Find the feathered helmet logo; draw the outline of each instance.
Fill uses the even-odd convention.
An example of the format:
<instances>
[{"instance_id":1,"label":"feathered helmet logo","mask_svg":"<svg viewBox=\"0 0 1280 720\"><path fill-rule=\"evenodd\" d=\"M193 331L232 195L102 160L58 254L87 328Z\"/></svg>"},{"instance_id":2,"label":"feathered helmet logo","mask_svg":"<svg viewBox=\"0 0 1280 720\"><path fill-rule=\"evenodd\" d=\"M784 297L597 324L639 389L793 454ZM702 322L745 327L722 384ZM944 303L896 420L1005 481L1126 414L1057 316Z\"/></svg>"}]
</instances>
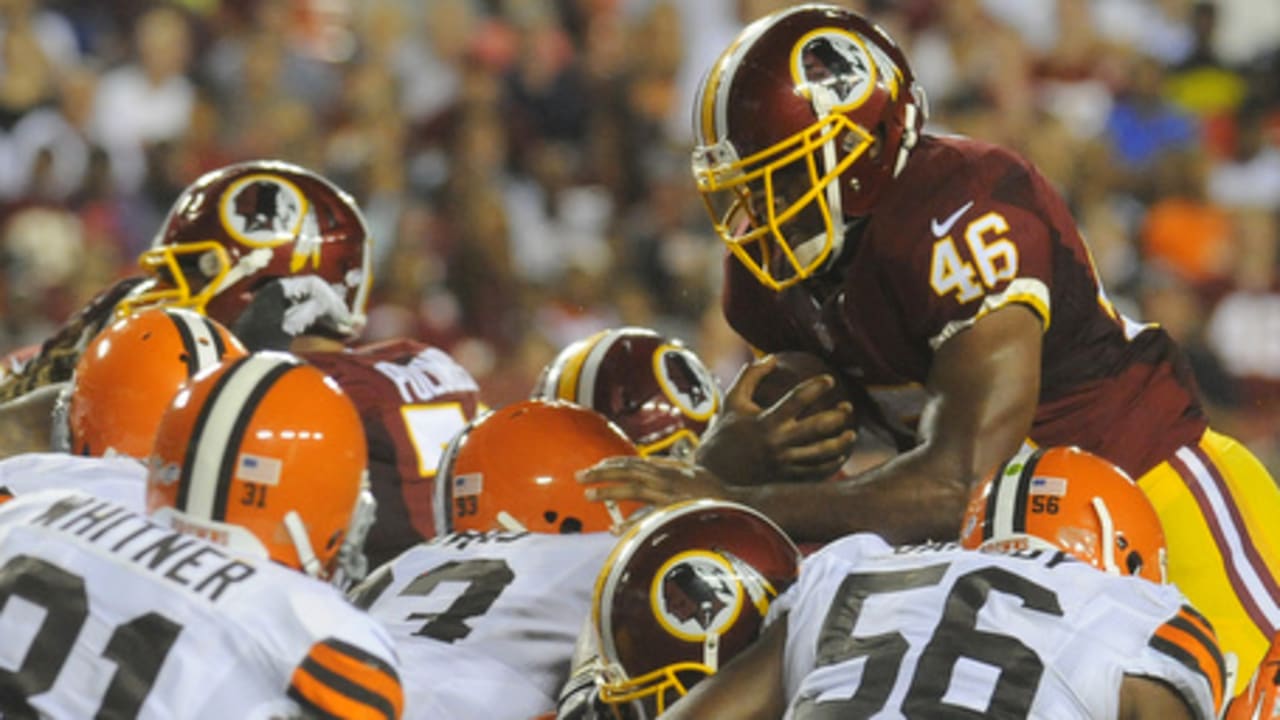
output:
<instances>
[{"instance_id":1,"label":"feathered helmet logo","mask_svg":"<svg viewBox=\"0 0 1280 720\"><path fill-rule=\"evenodd\" d=\"M718 409L719 399L718 387L715 380L697 358L686 348L677 345L665 344L656 351L654 359L654 370L664 394L688 416L698 419L708 418Z\"/></svg>"},{"instance_id":2,"label":"feathered helmet logo","mask_svg":"<svg viewBox=\"0 0 1280 720\"><path fill-rule=\"evenodd\" d=\"M700 641L711 633L719 634L732 625L740 612L743 600L743 592L729 561L715 553L704 551L690 551L679 555L667 562L654 579L652 598L658 619L674 636L691 641Z\"/></svg>"},{"instance_id":3,"label":"feathered helmet logo","mask_svg":"<svg viewBox=\"0 0 1280 720\"><path fill-rule=\"evenodd\" d=\"M826 111L853 109L866 101L878 80L878 73L894 66L877 49L869 48L863 39L856 34L832 29L823 29L805 36L797 43L792 54L792 74L798 88L814 102L815 106Z\"/></svg>"},{"instance_id":4,"label":"feathered helmet logo","mask_svg":"<svg viewBox=\"0 0 1280 720\"><path fill-rule=\"evenodd\" d=\"M283 178L268 174L254 174L239 179L228 187L221 200L220 214L224 226L233 237L246 244L256 246L270 246L294 240L298 237L307 208L305 197L297 187Z\"/></svg>"}]
</instances>

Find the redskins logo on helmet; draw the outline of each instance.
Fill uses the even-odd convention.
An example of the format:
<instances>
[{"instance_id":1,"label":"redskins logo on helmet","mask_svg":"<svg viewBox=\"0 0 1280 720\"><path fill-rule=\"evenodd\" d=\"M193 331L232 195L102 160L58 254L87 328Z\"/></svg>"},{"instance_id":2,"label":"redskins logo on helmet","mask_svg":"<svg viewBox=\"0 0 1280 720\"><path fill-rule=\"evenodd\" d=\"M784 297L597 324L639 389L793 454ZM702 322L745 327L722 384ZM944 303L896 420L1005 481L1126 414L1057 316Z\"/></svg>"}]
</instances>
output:
<instances>
[{"instance_id":1,"label":"redskins logo on helmet","mask_svg":"<svg viewBox=\"0 0 1280 720\"><path fill-rule=\"evenodd\" d=\"M363 326L371 268L371 238L363 215L351 197L324 178L307 169L284 162L259 160L231 165L205 174L185 189L175 203L149 250L140 255L139 265L157 281L124 300L117 309L122 315L152 304L193 308L231 326L248 304L253 291L273 278L297 275L316 275L327 281L344 300L354 322L322 329L342 338L355 338Z\"/></svg>"},{"instance_id":2,"label":"redskins logo on helmet","mask_svg":"<svg viewBox=\"0 0 1280 720\"><path fill-rule=\"evenodd\" d=\"M595 587L591 622L604 667L599 684L601 700L617 710L639 706L647 717L661 712L702 678L712 674L757 637L771 602L796 579L800 555L796 547L774 523L753 509L730 502L705 499L680 503L654 510L626 532L605 563Z\"/></svg>"},{"instance_id":3,"label":"redskins logo on helmet","mask_svg":"<svg viewBox=\"0 0 1280 720\"><path fill-rule=\"evenodd\" d=\"M358 565L359 547L374 510L366 479L366 442L358 412L334 380L291 355L265 351L227 362L196 377L178 392L162 418L148 463L147 506L153 517L180 531L195 534L240 551L261 555L317 578L359 579L361 567L339 567L339 558Z\"/></svg>"},{"instance_id":4,"label":"redskins logo on helmet","mask_svg":"<svg viewBox=\"0 0 1280 720\"><path fill-rule=\"evenodd\" d=\"M674 636L688 640L699 641L712 634L718 635L734 621L741 610L744 593L740 583L736 582L736 571L728 557L707 551L691 551L672 558L655 576L651 596L655 615L666 630Z\"/></svg>"},{"instance_id":5,"label":"redskins logo on helmet","mask_svg":"<svg viewBox=\"0 0 1280 720\"><path fill-rule=\"evenodd\" d=\"M642 506L638 503L588 502L575 474L609 457L638 455L635 446L616 426L594 411L567 402L536 399L518 402L489 412L470 423L447 447L436 478L436 525L439 535L455 531L483 532L502 529L556 534L608 531Z\"/></svg>"},{"instance_id":6,"label":"redskins logo on helmet","mask_svg":"<svg viewBox=\"0 0 1280 720\"><path fill-rule=\"evenodd\" d=\"M822 271L841 253L847 218L868 215L882 189L901 171L925 121L927 104L902 51L882 29L850 10L830 5L806 4L782 9L747 26L705 75L695 105L692 171L717 233L737 259L763 284L778 291Z\"/></svg>"},{"instance_id":7,"label":"redskins logo on helmet","mask_svg":"<svg viewBox=\"0 0 1280 720\"><path fill-rule=\"evenodd\" d=\"M153 308L114 322L97 334L78 359L71 384L56 404L54 425L55 445L76 454L95 456L121 454L141 459L148 455L159 423L172 397L189 378L223 361L244 356L247 350L223 326L190 310Z\"/></svg>"},{"instance_id":8,"label":"redskins logo on helmet","mask_svg":"<svg viewBox=\"0 0 1280 720\"><path fill-rule=\"evenodd\" d=\"M623 327L603 331L567 346L543 371L532 393L533 398L566 400L593 409L618 425L637 446L642 455L689 456L721 404L720 388L713 375L699 357L678 340L666 337L648 328Z\"/></svg>"},{"instance_id":9,"label":"redskins logo on helmet","mask_svg":"<svg viewBox=\"0 0 1280 720\"><path fill-rule=\"evenodd\" d=\"M962 524L961 545L966 548L1000 552L1033 549L1060 550L1111 574L1140 576L1157 583L1166 582L1165 541L1159 519L1145 494L1122 469L1098 456L1073 446L1031 450L1025 448L997 469L974 489Z\"/></svg>"},{"instance_id":10,"label":"redskins logo on helmet","mask_svg":"<svg viewBox=\"0 0 1280 720\"><path fill-rule=\"evenodd\" d=\"M235 239L249 245L270 246L290 241L300 235L307 208L305 197L296 186L276 175L260 174L245 176L231 185L222 197L221 218L224 226ZM306 256L304 251L298 258L305 262Z\"/></svg>"}]
</instances>

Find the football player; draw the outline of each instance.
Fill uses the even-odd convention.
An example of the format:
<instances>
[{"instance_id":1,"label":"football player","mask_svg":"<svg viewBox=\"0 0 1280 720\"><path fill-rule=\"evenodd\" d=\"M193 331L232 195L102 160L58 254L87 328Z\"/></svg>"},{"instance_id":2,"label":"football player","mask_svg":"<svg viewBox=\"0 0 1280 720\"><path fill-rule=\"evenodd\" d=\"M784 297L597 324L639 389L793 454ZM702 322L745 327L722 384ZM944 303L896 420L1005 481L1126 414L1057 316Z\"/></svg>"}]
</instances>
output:
<instances>
[{"instance_id":1,"label":"football player","mask_svg":"<svg viewBox=\"0 0 1280 720\"><path fill-rule=\"evenodd\" d=\"M1054 448L1014 457L978 486L965 518L964 549L952 543L894 547L872 533L855 534L834 542L805 560L797 583L772 604L762 637L710 679L699 684L664 717L805 718L896 716L919 717L1187 718L1216 719L1228 681L1226 666L1210 625L1174 586L1159 584L1165 576L1163 535L1151 504L1122 471L1098 457L1073 448Z\"/></svg>"},{"instance_id":2,"label":"football player","mask_svg":"<svg viewBox=\"0 0 1280 720\"><path fill-rule=\"evenodd\" d=\"M678 339L666 337L651 329L638 327L621 327L602 331L566 346L543 370L532 393L533 398L564 400L592 408L619 426L637 446L640 454L689 458L720 407L721 391L716 379L701 359Z\"/></svg>"},{"instance_id":3,"label":"football player","mask_svg":"<svg viewBox=\"0 0 1280 720\"><path fill-rule=\"evenodd\" d=\"M143 508L145 480L144 460L149 456L158 425L172 398L190 378L225 361L246 355L243 345L218 323L191 310L176 308L151 308L113 322L95 337L79 357L71 382L47 386L61 390L52 410L46 409L41 417L23 419L28 437L40 439L32 445L47 450L12 455L0 460L0 488L17 495L49 487L82 489L102 497L109 497L138 512ZM14 418L0 414L0 423L14 422Z\"/></svg>"},{"instance_id":4,"label":"football player","mask_svg":"<svg viewBox=\"0 0 1280 720\"><path fill-rule=\"evenodd\" d=\"M718 426L745 425L715 473L728 482L759 485L730 488L709 480L699 490L760 508L798 540L822 541L868 529L900 543L954 537L972 484L1021 446L1076 445L1113 461L1139 481L1167 529L1170 577L1212 621L1224 646L1239 655L1246 679L1280 627L1280 509L1280 488L1248 449L1209 428L1186 358L1163 328L1129 321L1109 302L1069 207L1031 163L1005 149L969 138L925 134L926 103L904 53L880 27L844 7L806 4L789 6L748 25L709 70L696 100L693 174L727 252L721 303L730 326L762 353L801 349L821 356L879 407L861 417L879 416L901 440L897 456L843 481L813 486L781 485L770 474L778 434L788 438L792 455L835 462L854 439L839 424L815 433L827 414L767 416L746 401L761 367L728 393ZM602 492L600 497L661 499L662 489L635 487L652 479L641 475ZM708 436L698 450L702 456L717 438Z\"/></svg>"},{"instance_id":5,"label":"football player","mask_svg":"<svg viewBox=\"0 0 1280 720\"><path fill-rule=\"evenodd\" d=\"M735 503L706 499L682 502L652 511L627 530L607 559L596 581L589 628L578 651L573 676L562 692L557 715L562 720L582 720L599 717L654 717L750 644L757 636L772 602L795 581L801 553L779 528L758 512Z\"/></svg>"},{"instance_id":6,"label":"football player","mask_svg":"<svg viewBox=\"0 0 1280 720\"><path fill-rule=\"evenodd\" d=\"M378 500L378 516L365 548L377 564L433 533L432 480L445 444L478 412L479 392L475 380L444 351L409 339L351 348L363 327L370 283L372 239L361 210L349 195L323 177L303 167L278 161L259 160L229 165L201 176L182 192L140 262L146 277L109 291L74 318L21 373L5 381L13 394L42 383L65 380L88 336L116 315L126 315L149 306L185 307L203 313L230 328L252 350L273 349L293 351L336 379L359 409L367 433L372 488Z\"/></svg>"},{"instance_id":7,"label":"football player","mask_svg":"<svg viewBox=\"0 0 1280 720\"><path fill-rule=\"evenodd\" d=\"M609 530L637 509L632 503L610 508L585 500L573 474L606 457L637 454L636 448L619 429L594 411L563 401L526 400L495 410L476 420L451 443L442 464L437 489L440 536L410 549L371 575L352 592L352 599L390 629L406 674L420 679L406 688L406 716L416 718L479 718L524 720L555 709L555 697L567 679L572 652L590 607L593 582L617 538Z\"/></svg>"},{"instance_id":8,"label":"football player","mask_svg":"<svg viewBox=\"0 0 1280 720\"><path fill-rule=\"evenodd\" d=\"M7 717L296 717L399 718L402 694L394 649L385 631L329 584L350 552L365 472L364 438L357 412L333 380L289 354L260 353L231 360L197 376L176 395L160 421L147 465L145 512L74 490L42 490L0 504L0 604L4 611L0 674L0 713Z\"/></svg>"}]
</instances>

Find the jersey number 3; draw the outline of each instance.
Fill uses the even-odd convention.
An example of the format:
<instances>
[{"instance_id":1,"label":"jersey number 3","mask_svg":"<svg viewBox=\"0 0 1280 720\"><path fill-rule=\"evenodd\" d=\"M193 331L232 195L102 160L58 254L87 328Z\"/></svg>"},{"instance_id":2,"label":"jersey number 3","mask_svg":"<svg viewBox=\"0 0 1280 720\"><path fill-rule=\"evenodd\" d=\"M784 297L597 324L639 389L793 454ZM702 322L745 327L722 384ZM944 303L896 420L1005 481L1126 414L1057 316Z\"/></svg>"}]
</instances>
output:
<instances>
[{"instance_id":1,"label":"jersey number 3","mask_svg":"<svg viewBox=\"0 0 1280 720\"><path fill-rule=\"evenodd\" d=\"M0 569L0 612L8 607L15 597L44 610L44 616L35 632L21 665L12 671L0 668L0 713L5 718L35 718L39 715L26 699L50 690L70 655L80 632L89 615L88 598L82 578L44 560L26 555L16 555ZM181 626L160 614L149 611L115 628L100 654L115 664L116 668L94 718L131 718L137 715L158 674L168 652L181 630Z\"/></svg>"}]
</instances>

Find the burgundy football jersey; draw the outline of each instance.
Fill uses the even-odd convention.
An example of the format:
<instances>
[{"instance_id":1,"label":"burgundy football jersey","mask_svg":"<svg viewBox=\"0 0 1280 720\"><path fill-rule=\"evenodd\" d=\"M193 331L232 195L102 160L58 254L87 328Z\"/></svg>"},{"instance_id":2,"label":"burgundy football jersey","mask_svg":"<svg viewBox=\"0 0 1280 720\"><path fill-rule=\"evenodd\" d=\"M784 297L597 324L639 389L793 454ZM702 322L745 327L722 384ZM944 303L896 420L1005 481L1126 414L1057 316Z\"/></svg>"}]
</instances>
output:
<instances>
[{"instance_id":1,"label":"burgundy football jersey","mask_svg":"<svg viewBox=\"0 0 1280 720\"><path fill-rule=\"evenodd\" d=\"M723 304L725 316L738 333L761 351L803 350L819 354L844 373L851 384L866 388L876 403L859 417L887 425L904 448L925 401L924 385L937 347L984 315L1011 302L1032 308L1044 324L1040 400L1029 438L1041 445L1073 444L1113 460L1136 478L1182 445L1196 441L1207 426L1188 364L1172 339L1158 326L1137 324L1116 312L1101 288L1089 252L1063 200L1033 166L1007 150L963 137L924 137L899 177L883 194L874 215L850 228L839 269L776 293L757 282L736 260L727 257Z\"/></svg>"},{"instance_id":2,"label":"burgundy football jersey","mask_svg":"<svg viewBox=\"0 0 1280 720\"><path fill-rule=\"evenodd\" d=\"M439 460L448 441L476 415L479 403L478 387L474 379L444 351L409 340L394 340L344 351L303 353L305 359L334 378L349 396L361 414L368 445L370 482L378 505L376 521L366 541L365 550L371 567L377 567L407 548L435 534L433 515L434 479Z\"/></svg>"}]
</instances>

